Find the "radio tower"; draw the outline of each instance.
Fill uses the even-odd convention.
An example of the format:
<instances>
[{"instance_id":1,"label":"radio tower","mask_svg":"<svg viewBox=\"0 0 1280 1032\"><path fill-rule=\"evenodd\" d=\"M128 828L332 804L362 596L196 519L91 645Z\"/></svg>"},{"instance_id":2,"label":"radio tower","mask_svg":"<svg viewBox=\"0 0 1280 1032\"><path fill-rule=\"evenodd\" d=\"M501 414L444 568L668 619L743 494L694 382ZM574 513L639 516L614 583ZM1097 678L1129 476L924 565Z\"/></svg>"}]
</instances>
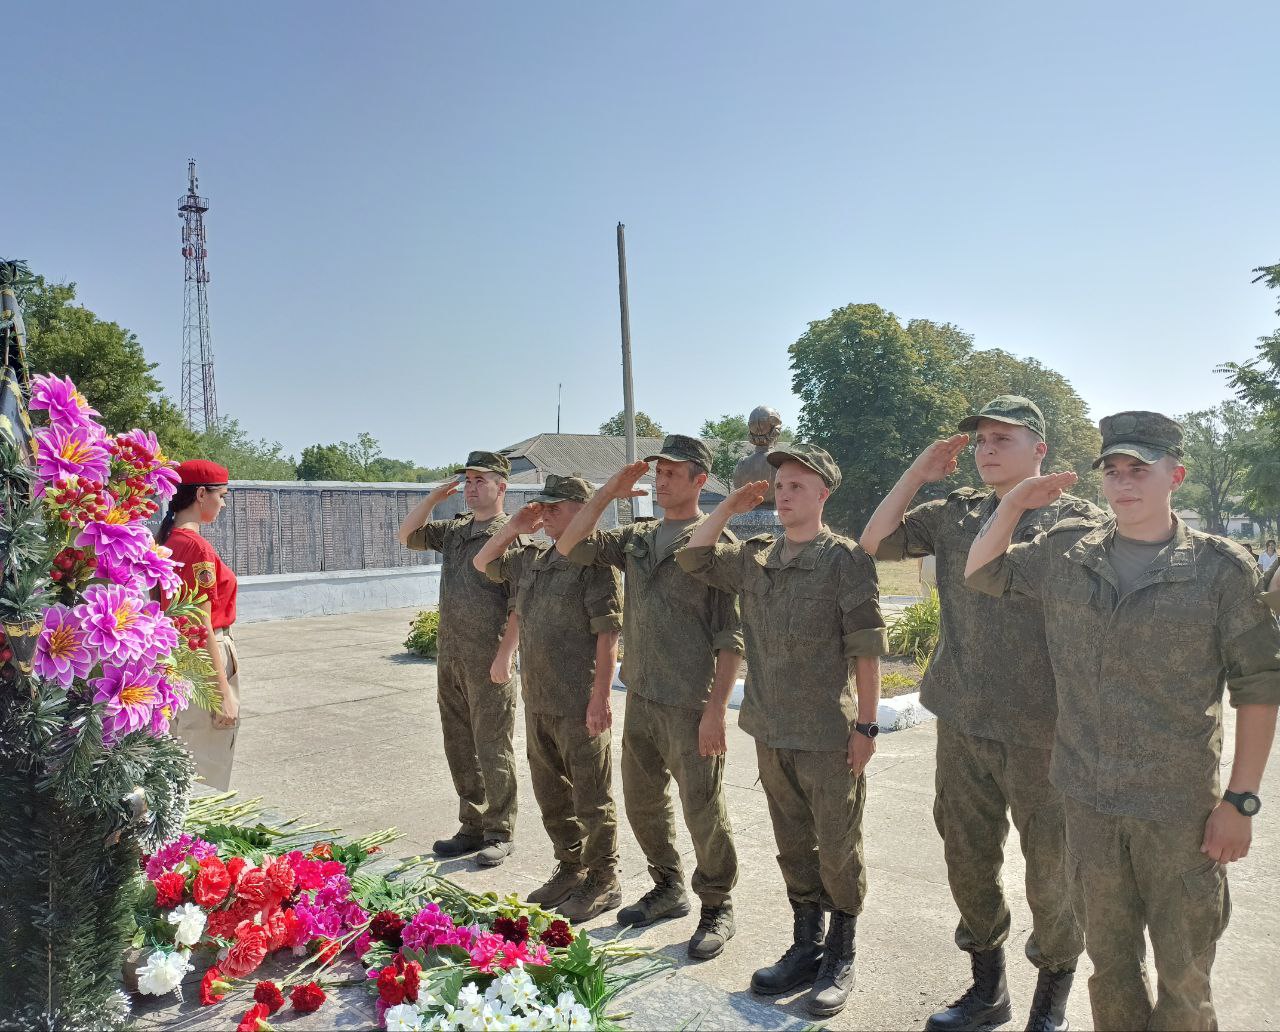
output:
<instances>
[{"instance_id":1,"label":"radio tower","mask_svg":"<svg viewBox=\"0 0 1280 1032\"><path fill-rule=\"evenodd\" d=\"M184 318L181 405L190 427L199 432L215 428L218 422L213 356L208 309L208 281L206 238L203 216L209 207L207 198L199 196L194 158L188 164L189 191L180 199L179 215L183 222L182 237L182 252L184 259Z\"/></svg>"}]
</instances>

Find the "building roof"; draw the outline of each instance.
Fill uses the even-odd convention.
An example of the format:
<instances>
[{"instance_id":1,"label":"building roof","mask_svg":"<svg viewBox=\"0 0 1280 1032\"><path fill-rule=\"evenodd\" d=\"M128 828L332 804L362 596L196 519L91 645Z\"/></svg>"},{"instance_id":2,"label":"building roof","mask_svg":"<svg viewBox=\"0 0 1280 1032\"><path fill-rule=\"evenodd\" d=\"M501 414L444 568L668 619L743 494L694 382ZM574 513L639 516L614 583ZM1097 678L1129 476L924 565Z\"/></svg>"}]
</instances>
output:
<instances>
[{"instance_id":1,"label":"building roof","mask_svg":"<svg viewBox=\"0 0 1280 1032\"><path fill-rule=\"evenodd\" d=\"M517 483L541 482L548 473L578 476L596 483L606 480L626 464L626 450L624 437L593 434L566 434L542 433L502 449L512 463L511 481ZM641 457L661 451L662 438L637 437L637 456ZM729 488L713 474L709 474L703 493L728 494ZM641 478L641 483L652 483L652 474ZM714 448L717 442L708 441L708 446Z\"/></svg>"}]
</instances>

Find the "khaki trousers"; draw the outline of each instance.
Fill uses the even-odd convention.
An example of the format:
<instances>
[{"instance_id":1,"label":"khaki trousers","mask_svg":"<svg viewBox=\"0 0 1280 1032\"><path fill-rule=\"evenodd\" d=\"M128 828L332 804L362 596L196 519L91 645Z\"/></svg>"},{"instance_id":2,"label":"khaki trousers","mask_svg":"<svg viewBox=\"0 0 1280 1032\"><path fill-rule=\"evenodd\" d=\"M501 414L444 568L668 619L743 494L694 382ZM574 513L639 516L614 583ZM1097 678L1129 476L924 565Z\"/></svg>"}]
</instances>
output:
<instances>
[{"instance_id":1,"label":"khaki trousers","mask_svg":"<svg viewBox=\"0 0 1280 1032\"><path fill-rule=\"evenodd\" d=\"M611 791L611 733L590 736L582 719L531 712L525 709L527 755L533 788L557 862L584 866L593 871L610 872L617 870L617 814Z\"/></svg>"},{"instance_id":2,"label":"khaki trousers","mask_svg":"<svg viewBox=\"0 0 1280 1032\"><path fill-rule=\"evenodd\" d=\"M513 837L517 805L513 736L516 707L515 679L495 685L489 677L490 661L466 661L453 657L439 661L437 668L437 694L445 756L459 800L459 823L463 832L492 841L508 841Z\"/></svg>"},{"instance_id":3,"label":"khaki trousers","mask_svg":"<svg viewBox=\"0 0 1280 1032\"><path fill-rule=\"evenodd\" d=\"M232 728L220 729L214 726L214 713L194 705L177 714L170 726L170 733L184 742L195 761L197 773L209 786L220 791L229 791L236 743L242 719ZM231 693L238 702L241 698L239 679L238 655L231 628L214 630L214 641L222 650L223 660Z\"/></svg>"},{"instance_id":4,"label":"khaki trousers","mask_svg":"<svg viewBox=\"0 0 1280 1032\"><path fill-rule=\"evenodd\" d=\"M1224 867L1200 853L1204 832L1204 821L1171 824L1101 813L1068 797L1065 804L1068 853L1081 881L1086 949L1095 969L1088 986L1096 1030L1212 1030L1218 1028L1209 979L1218 941L1230 920L1230 898ZM1154 1000L1147 976L1144 927L1151 940L1156 966L1156 992Z\"/></svg>"},{"instance_id":5,"label":"khaki trousers","mask_svg":"<svg viewBox=\"0 0 1280 1032\"><path fill-rule=\"evenodd\" d=\"M1002 946L1011 931L1011 915L1002 888L1002 869L1011 813L1026 863L1025 890L1032 917L1032 931L1025 945L1026 956L1038 968L1073 971L1083 947L1083 935L1073 908L1073 884L1066 861L1065 824L1062 796L1049 781L1050 750L1018 746L972 736L940 718L937 723L937 754L934 821L943 840L950 887L961 916L954 939L963 951L988 951Z\"/></svg>"},{"instance_id":6,"label":"khaki trousers","mask_svg":"<svg viewBox=\"0 0 1280 1032\"><path fill-rule=\"evenodd\" d=\"M676 827L668 792L672 778L676 783L684 819L692 839L696 860L691 886L704 905L718 907L728 901L738 875L737 858L723 791L724 756L701 757L698 739L699 713L646 699L632 692L628 694L623 727L621 769L626 815L656 883L665 879L683 883L682 861L675 845Z\"/></svg>"},{"instance_id":7,"label":"khaki trousers","mask_svg":"<svg viewBox=\"0 0 1280 1032\"><path fill-rule=\"evenodd\" d=\"M757 741L757 752L761 783L766 795L778 851L778 861L791 902L818 902L828 909L859 915L867 889L861 825L866 793L866 775L853 776L845 751L819 752L771 748Z\"/></svg>"}]
</instances>

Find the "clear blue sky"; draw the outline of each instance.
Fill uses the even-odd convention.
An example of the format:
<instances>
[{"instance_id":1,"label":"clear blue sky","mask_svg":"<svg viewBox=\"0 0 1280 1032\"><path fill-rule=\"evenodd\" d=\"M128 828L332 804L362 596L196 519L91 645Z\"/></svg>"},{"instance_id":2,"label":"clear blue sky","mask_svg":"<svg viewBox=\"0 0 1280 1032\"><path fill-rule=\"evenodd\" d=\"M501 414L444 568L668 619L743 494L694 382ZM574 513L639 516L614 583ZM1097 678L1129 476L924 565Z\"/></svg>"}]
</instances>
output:
<instances>
[{"instance_id":1,"label":"clear blue sky","mask_svg":"<svg viewBox=\"0 0 1280 1032\"><path fill-rule=\"evenodd\" d=\"M210 209L211 310L221 409L290 450L371 431L390 455L432 465L554 428L556 383L564 381L564 430L590 433L621 406L614 224L627 223L637 403L669 429L695 432L704 418L771 402L795 423L786 349L810 322L853 300L963 326L984 346L1036 357L1070 377L1097 415L1131 406L1181 412L1225 397L1218 362L1249 357L1256 337L1276 327L1275 297L1249 281L1252 266L1280 261L1280 132L1275 111L1280 10L1274 3L1008 3L644 4L216 3L66 4L28 8L5 46L8 129L2 250L49 276L77 281L84 304L134 330L178 398L183 277L176 206L193 155Z\"/></svg>"}]
</instances>

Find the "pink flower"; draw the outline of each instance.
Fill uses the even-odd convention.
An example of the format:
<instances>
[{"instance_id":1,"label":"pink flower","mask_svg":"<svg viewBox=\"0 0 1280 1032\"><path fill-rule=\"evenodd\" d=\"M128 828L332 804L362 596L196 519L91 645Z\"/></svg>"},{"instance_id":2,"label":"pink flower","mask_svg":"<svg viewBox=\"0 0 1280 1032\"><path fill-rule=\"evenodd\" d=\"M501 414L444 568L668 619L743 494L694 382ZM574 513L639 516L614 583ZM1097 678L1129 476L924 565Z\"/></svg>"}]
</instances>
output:
<instances>
[{"instance_id":1,"label":"pink flower","mask_svg":"<svg viewBox=\"0 0 1280 1032\"><path fill-rule=\"evenodd\" d=\"M48 484L60 478L78 476L104 484L109 477L109 452L103 443L100 428L75 425L64 427L58 423L34 432L34 440L37 452L37 475Z\"/></svg>"},{"instance_id":2,"label":"pink flower","mask_svg":"<svg viewBox=\"0 0 1280 1032\"><path fill-rule=\"evenodd\" d=\"M457 945L470 950L473 943L474 933L470 928L456 926L450 917L432 902L417 913L402 931L402 942L406 949L425 950L440 946Z\"/></svg>"},{"instance_id":3,"label":"pink flower","mask_svg":"<svg viewBox=\"0 0 1280 1032\"><path fill-rule=\"evenodd\" d=\"M151 727L154 709L169 704L170 690L161 672L154 669L148 664L131 661L119 666L104 663L103 676L92 681L91 685L95 690L93 703L105 703L103 718L103 739L105 745L110 746L129 733Z\"/></svg>"},{"instance_id":4,"label":"pink flower","mask_svg":"<svg viewBox=\"0 0 1280 1032\"><path fill-rule=\"evenodd\" d=\"M61 380L51 374L32 377L29 408L33 410L47 410L51 423L65 427L94 425L92 418L100 415L80 393L69 377Z\"/></svg>"},{"instance_id":5,"label":"pink flower","mask_svg":"<svg viewBox=\"0 0 1280 1032\"><path fill-rule=\"evenodd\" d=\"M33 664L36 675L49 680L55 681L69 688L76 678L86 678L97 661L97 655L86 643L86 637L71 611L62 605L54 605L45 611L43 627L38 639Z\"/></svg>"},{"instance_id":6,"label":"pink flower","mask_svg":"<svg viewBox=\"0 0 1280 1032\"><path fill-rule=\"evenodd\" d=\"M176 839L164 845L154 854L147 859L145 872L148 879L153 881L166 871L174 869L189 856L199 861L217 855L217 848L215 844L202 839L196 838L188 833L184 833Z\"/></svg>"},{"instance_id":7,"label":"pink flower","mask_svg":"<svg viewBox=\"0 0 1280 1032\"><path fill-rule=\"evenodd\" d=\"M173 651L178 646L178 634L158 604L122 585L91 585L84 593L84 603L71 611L84 630L86 643L104 658L118 663L138 658L147 658L153 662Z\"/></svg>"},{"instance_id":8,"label":"pink flower","mask_svg":"<svg viewBox=\"0 0 1280 1032\"><path fill-rule=\"evenodd\" d=\"M143 590L141 580L133 567L129 565L117 564L101 557L97 557L95 571L96 578L137 591Z\"/></svg>"},{"instance_id":9,"label":"pink flower","mask_svg":"<svg viewBox=\"0 0 1280 1032\"><path fill-rule=\"evenodd\" d=\"M176 492L180 477L172 462L164 455L155 434L137 429L116 436L116 443L122 459L139 471L149 492L162 502L171 498Z\"/></svg>"},{"instance_id":10,"label":"pink flower","mask_svg":"<svg viewBox=\"0 0 1280 1032\"><path fill-rule=\"evenodd\" d=\"M129 522L127 516L117 515L121 511L113 507L106 520L87 523L74 542L79 547L91 547L100 560L104 559L113 565L129 568L141 560L154 544L151 534L143 522Z\"/></svg>"},{"instance_id":11,"label":"pink flower","mask_svg":"<svg viewBox=\"0 0 1280 1032\"><path fill-rule=\"evenodd\" d=\"M183 583L178 572L179 563L171 559L172 551L166 547L153 542L150 550L144 553L134 565L133 570L147 588L158 587L166 597L172 597L178 594L182 588Z\"/></svg>"}]
</instances>

